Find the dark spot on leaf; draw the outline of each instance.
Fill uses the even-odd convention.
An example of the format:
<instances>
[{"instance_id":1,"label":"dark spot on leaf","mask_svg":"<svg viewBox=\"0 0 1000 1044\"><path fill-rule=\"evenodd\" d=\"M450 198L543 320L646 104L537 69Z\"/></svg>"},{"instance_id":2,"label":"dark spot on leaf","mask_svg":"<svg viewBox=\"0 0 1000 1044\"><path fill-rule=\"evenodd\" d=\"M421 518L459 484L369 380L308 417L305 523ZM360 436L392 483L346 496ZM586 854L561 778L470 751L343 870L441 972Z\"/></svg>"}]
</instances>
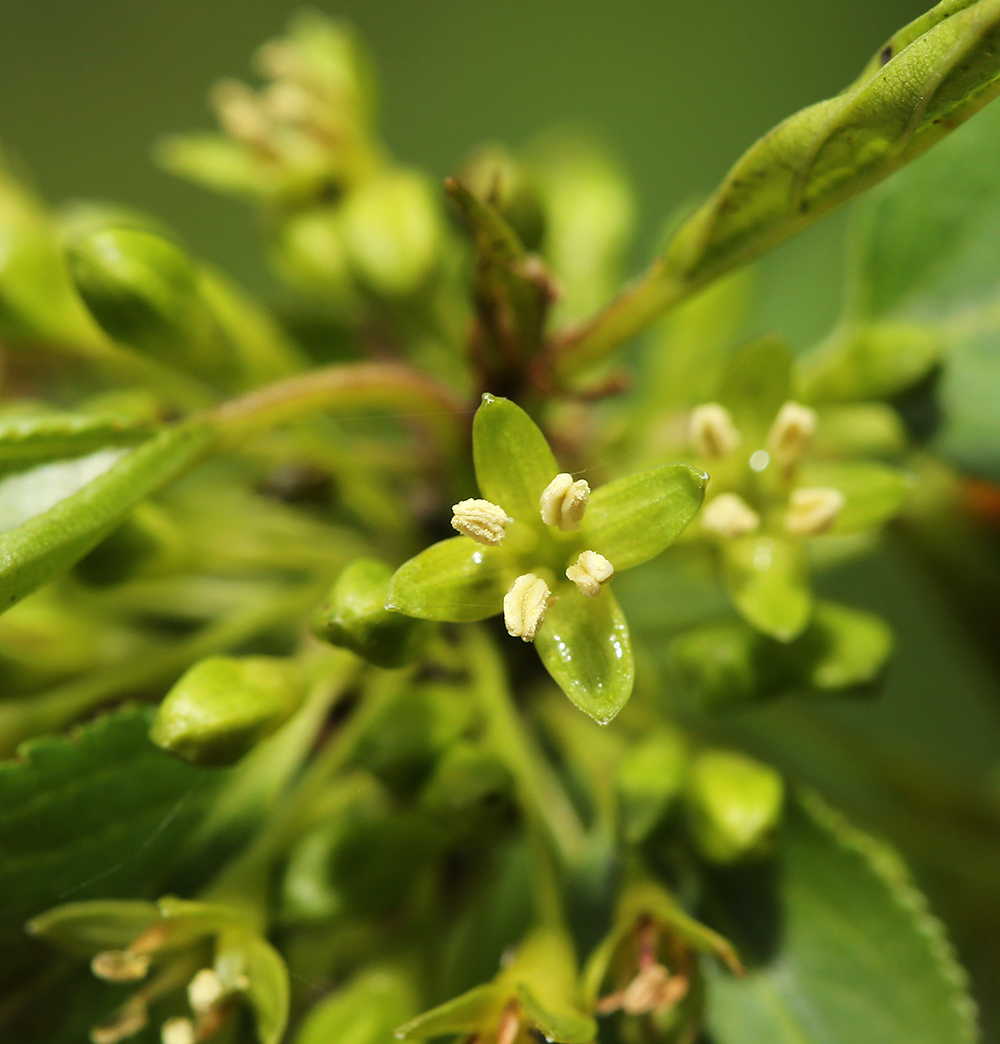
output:
<instances>
[{"instance_id":1,"label":"dark spot on leaf","mask_svg":"<svg viewBox=\"0 0 1000 1044\"><path fill-rule=\"evenodd\" d=\"M893 58L893 49L891 45L887 45L882 51L880 57L882 66L884 66Z\"/></svg>"}]
</instances>

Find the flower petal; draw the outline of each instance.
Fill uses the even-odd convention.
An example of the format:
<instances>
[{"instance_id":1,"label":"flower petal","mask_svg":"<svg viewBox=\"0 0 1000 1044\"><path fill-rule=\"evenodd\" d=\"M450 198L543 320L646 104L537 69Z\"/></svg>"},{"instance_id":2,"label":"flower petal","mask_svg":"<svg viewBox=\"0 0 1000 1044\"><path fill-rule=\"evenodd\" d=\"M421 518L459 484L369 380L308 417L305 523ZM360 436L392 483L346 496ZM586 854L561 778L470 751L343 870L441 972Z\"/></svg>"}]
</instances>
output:
<instances>
[{"instance_id":1,"label":"flower petal","mask_svg":"<svg viewBox=\"0 0 1000 1044\"><path fill-rule=\"evenodd\" d=\"M558 465L542 432L526 412L510 400L485 394L475 416L473 427L473 453L477 481L481 495L487 500L500 506L517 521L526 522L539 518L539 501L542 493L559 471Z\"/></svg>"},{"instance_id":2,"label":"flower petal","mask_svg":"<svg viewBox=\"0 0 1000 1044\"><path fill-rule=\"evenodd\" d=\"M808 464L801 469L799 482L800 486L832 488L839 490L845 498L844 507L829 531L834 534L847 534L860 532L883 524L898 512L913 486L906 472L872 461L851 461L845 462Z\"/></svg>"},{"instance_id":3,"label":"flower petal","mask_svg":"<svg viewBox=\"0 0 1000 1044\"><path fill-rule=\"evenodd\" d=\"M390 581L385 608L423 619L456 622L471 622L481 620L501 612L504 595L507 557L501 548L484 547L464 535L436 543L403 564Z\"/></svg>"},{"instance_id":4,"label":"flower petal","mask_svg":"<svg viewBox=\"0 0 1000 1044\"><path fill-rule=\"evenodd\" d=\"M547 670L574 704L601 724L608 724L622 708L631 694L634 678L634 662L627 622L611 590L605 589L596 597L588 598L573 590L565 590L549 609L534 643Z\"/></svg>"},{"instance_id":5,"label":"flower petal","mask_svg":"<svg viewBox=\"0 0 1000 1044\"><path fill-rule=\"evenodd\" d=\"M592 494L581 527L584 543L610 560L616 571L636 566L658 555L672 543L694 517L703 502L708 476L687 464L670 464L630 475L599 487Z\"/></svg>"},{"instance_id":6,"label":"flower petal","mask_svg":"<svg viewBox=\"0 0 1000 1044\"><path fill-rule=\"evenodd\" d=\"M809 623L813 604L802 543L756 535L726 542L723 549L727 585L733 601L741 615L757 629L783 642L793 641Z\"/></svg>"}]
</instances>

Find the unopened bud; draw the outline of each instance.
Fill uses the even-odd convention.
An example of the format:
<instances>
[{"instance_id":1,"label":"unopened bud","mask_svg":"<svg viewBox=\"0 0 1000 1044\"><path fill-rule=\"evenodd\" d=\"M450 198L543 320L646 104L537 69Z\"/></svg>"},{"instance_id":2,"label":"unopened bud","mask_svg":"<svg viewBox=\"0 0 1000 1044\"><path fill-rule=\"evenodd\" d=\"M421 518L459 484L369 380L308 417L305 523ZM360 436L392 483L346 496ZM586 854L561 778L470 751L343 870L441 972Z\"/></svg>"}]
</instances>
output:
<instances>
[{"instance_id":1,"label":"unopened bud","mask_svg":"<svg viewBox=\"0 0 1000 1044\"><path fill-rule=\"evenodd\" d=\"M546 614L550 592L544 580L532 573L528 573L518 577L504 597L503 603L505 624L509 634L528 642L533 641Z\"/></svg>"},{"instance_id":2,"label":"unopened bud","mask_svg":"<svg viewBox=\"0 0 1000 1044\"><path fill-rule=\"evenodd\" d=\"M268 120L253 90L241 81L227 78L215 84L211 91L210 101L216 111L219 122L224 131L232 137L251 144L259 144L268 138L271 128Z\"/></svg>"},{"instance_id":3,"label":"unopened bud","mask_svg":"<svg viewBox=\"0 0 1000 1044\"><path fill-rule=\"evenodd\" d=\"M689 424L689 439L696 453L700 456L713 459L726 456L740 445L741 435L734 425L729 411L717 403L708 403L696 407L692 412Z\"/></svg>"},{"instance_id":4,"label":"unopened bud","mask_svg":"<svg viewBox=\"0 0 1000 1044\"><path fill-rule=\"evenodd\" d=\"M505 528L508 522L512 521L501 507L483 499L466 499L452 506L453 514L452 525L457 531L484 545L495 546L502 544L505 534Z\"/></svg>"},{"instance_id":5,"label":"unopened bud","mask_svg":"<svg viewBox=\"0 0 1000 1044\"><path fill-rule=\"evenodd\" d=\"M214 969L210 968L203 968L196 973L189 983L187 989L188 999L191 1009L197 1013L203 1013L208 1012L215 1008L225 995L226 991L224 984Z\"/></svg>"},{"instance_id":6,"label":"unopened bud","mask_svg":"<svg viewBox=\"0 0 1000 1044\"><path fill-rule=\"evenodd\" d=\"M588 483L582 479L574 481L569 473L559 473L549 484L543 492L540 499L540 510L542 519L547 525L556 526L564 532L578 529L590 497L590 488Z\"/></svg>"},{"instance_id":7,"label":"unopened bud","mask_svg":"<svg viewBox=\"0 0 1000 1044\"><path fill-rule=\"evenodd\" d=\"M678 1002L688 991L688 980L681 976L671 976L666 967L657 962L643 969L628 985L621 995L621 1008L627 1015L641 1015L662 1010Z\"/></svg>"},{"instance_id":8,"label":"unopened bud","mask_svg":"<svg viewBox=\"0 0 1000 1044\"><path fill-rule=\"evenodd\" d=\"M109 982L132 982L142 980L148 972L151 958L145 954L137 954L127 950L111 950L98 953L91 960L91 970L96 977Z\"/></svg>"},{"instance_id":9,"label":"unopened bud","mask_svg":"<svg viewBox=\"0 0 1000 1044\"><path fill-rule=\"evenodd\" d=\"M701 517L703 529L727 538L734 538L751 533L757 530L760 524L760 516L749 507L741 497L733 493L723 493L713 499L704 509Z\"/></svg>"},{"instance_id":10,"label":"unopened bud","mask_svg":"<svg viewBox=\"0 0 1000 1044\"><path fill-rule=\"evenodd\" d=\"M173 1017L165 1021L161 1027L161 1044L196 1044L197 1037L194 1022L188 1017Z\"/></svg>"},{"instance_id":11,"label":"unopened bud","mask_svg":"<svg viewBox=\"0 0 1000 1044\"><path fill-rule=\"evenodd\" d=\"M139 1033L148 1023L148 1014L145 1001L140 997L133 997L118 1009L110 1019L92 1028L90 1034L91 1044L116 1044Z\"/></svg>"},{"instance_id":12,"label":"unopened bud","mask_svg":"<svg viewBox=\"0 0 1000 1044\"><path fill-rule=\"evenodd\" d=\"M817 415L813 409L789 400L780 409L771 427L766 439L767 447L778 463L787 466L797 463L804 455L811 443L817 424Z\"/></svg>"},{"instance_id":13,"label":"unopened bud","mask_svg":"<svg viewBox=\"0 0 1000 1044\"><path fill-rule=\"evenodd\" d=\"M822 533L831 527L844 507L845 501L844 495L835 488L817 487L819 488L800 488L793 491L789 499L789 506L784 519L784 525L787 532L797 536L812 536Z\"/></svg>"},{"instance_id":14,"label":"unopened bud","mask_svg":"<svg viewBox=\"0 0 1000 1044\"><path fill-rule=\"evenodd\" d=\"M602 585L612 578L614 571L612 563L602 555L592 550L586 550L580 554L575 564L568 567L566 571L567 578L573 582L581 593L589 597L593 597L599 594Z\"/></svg>"}]
</instances>

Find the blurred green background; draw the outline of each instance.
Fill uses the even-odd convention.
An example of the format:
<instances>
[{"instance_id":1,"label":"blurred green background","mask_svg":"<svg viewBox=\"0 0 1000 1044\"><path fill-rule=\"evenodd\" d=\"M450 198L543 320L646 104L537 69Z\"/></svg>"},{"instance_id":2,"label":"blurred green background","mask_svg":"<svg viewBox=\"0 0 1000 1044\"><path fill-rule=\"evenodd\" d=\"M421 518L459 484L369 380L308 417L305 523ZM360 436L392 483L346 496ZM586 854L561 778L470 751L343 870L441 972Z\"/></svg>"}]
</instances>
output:
<instances>
[{"instance_id":1,"label":"blurred green background","mask_svg":"<svg viewBox=\"0 0 1000 1044\"><path fill-rule=\"evenodd\" d=\"M611 145L635 180L643 243L648 251L661 224L678 205L711 188L743 149L782 117L845 86L888 34L926 9L926 0L737 0L542 0L341 0L311 5L354 22L373 51L381 75L385 134L398 160L425 167L440 178L455 169L472 146L489 138L517 146L551 124L580 124ZM114 200L148 210L173 226L196 252L223 265L257 290L267 286L250 218L244 208L160 173L150 159L150 145L160 134L212 126L204 94L215 78L249 75L249 56L261 42L280 31L299 3L294 0L87 0L0 0L0 140L49 201L82 198ZM836 311L841 220L834 218L771 258L759 323L781 329L798 343L822 332Z\"/></svg>"}]
</instances>

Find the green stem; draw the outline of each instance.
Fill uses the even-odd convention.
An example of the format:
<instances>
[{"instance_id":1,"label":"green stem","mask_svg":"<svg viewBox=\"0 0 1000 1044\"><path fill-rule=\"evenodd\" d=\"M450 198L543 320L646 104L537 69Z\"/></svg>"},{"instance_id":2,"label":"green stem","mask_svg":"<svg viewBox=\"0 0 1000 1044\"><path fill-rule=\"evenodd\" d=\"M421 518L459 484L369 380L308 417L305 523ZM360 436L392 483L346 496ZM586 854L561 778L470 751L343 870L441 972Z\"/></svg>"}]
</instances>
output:
<instances>
[{"instance_id":1,"label":"green stem","mask_svg":"<svg viewBox=\"0 0 1000 1044\"><path fill-rule=\"evenodd\" d=\"M287 620L297 618L318 603L329 580L325 577L323 583L299 587L265 603L250 606L207 626L196 634L145 657L51 689L29 699L0 701L0 757L13 755L19 743L36 735L62 729L84 714L125 695L141 694L170 684L192 663L202 658L240 645L257 634Z\"/></svg>"},{"instance_id":2,"label":"green stem","mask_svg":"<svg viewBox=\"0 0 1000 1044\"><path fill-rule=\"evenodd\" d=\"M504 666L493 643L480 628L471 628L467 642L468 666L472 676L474 690L487 721L491 740L513 776L525 811L540 824L565 863L571 865L579 860L586 847L586 835L571 802L516 711L507 684Z\"/></svg>"},{"instance_id":3,"label":"green stem","mask_svg":"<svg viewBox=\"0 0 1000 1044\"><path fill-rule=\"evenodd\" d=\"M317 410L334 408L352 412L361 409L386 409L431 426L448 457L456 452L465 436L464 405L445 387L406 365L389 363L360 363L326 367L290 377L222 405L209 412L209 418L227 438L237 439L290 421Z\"/></svg>"}]
</instances>

